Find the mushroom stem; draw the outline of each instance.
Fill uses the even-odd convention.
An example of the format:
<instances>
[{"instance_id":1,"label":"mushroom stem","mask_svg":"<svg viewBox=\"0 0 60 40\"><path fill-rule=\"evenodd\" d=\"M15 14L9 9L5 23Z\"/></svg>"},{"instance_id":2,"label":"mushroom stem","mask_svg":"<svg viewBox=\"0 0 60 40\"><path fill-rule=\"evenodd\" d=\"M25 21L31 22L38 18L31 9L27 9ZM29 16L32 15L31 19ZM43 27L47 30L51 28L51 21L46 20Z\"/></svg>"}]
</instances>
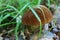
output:
<instances>
[{"instance_id":1,"label":"mushroom stem","mask_svg":"<svg viewBox=\"0 0 60 40\"><path fill-rule=\"evenodd\" d=\"M44 31L48 30L49 26L48 28L48 23L44 25Z\"/></svg>"}]
</instances>

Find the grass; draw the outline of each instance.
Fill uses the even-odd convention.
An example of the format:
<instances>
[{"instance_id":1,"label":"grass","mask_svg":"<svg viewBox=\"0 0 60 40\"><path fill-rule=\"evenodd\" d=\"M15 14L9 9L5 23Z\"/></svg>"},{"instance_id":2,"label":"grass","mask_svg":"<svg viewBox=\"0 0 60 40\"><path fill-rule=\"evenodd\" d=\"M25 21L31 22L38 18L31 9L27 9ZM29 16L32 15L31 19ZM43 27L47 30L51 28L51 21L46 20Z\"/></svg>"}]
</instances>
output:
<instances>
[{"instance_id":1,"label":"grass","mask_svg":"<svg viewBox=\"0 0 60 40\"><path fill-rule=\"evenodd\" d=\"M41 22L40 18L39 17L33 8L33 6L40 5L43 2L42 0L38 0L38 1L37 0L33 0L31 1L31 0L0 0L0 27L6 26L6 25L9 25L9 24L16 24L15 28L16 40L18 40L18 29L20 26L22 22L21 18L18 17L23 15L24 13L29 8L33 13L39 22ZM51 1L50 0L47 0L47 3L46 4L47 4L48 8L50 7L51 2L54 3L56 2L54 0L51 0ZM12 19L9 22L7 22L9 20L7 19L8 17L12 17ZM41 23L40 24L41 25L41 28L40 28L40 34L42 32L42 26ZM16 21L13 21L13 20L16 20ZM5 20L7 21L5 22ZM3 24L2 22L4 22ZM7 20L6 20L7 19Z\"/></svg>"}]
</instances>

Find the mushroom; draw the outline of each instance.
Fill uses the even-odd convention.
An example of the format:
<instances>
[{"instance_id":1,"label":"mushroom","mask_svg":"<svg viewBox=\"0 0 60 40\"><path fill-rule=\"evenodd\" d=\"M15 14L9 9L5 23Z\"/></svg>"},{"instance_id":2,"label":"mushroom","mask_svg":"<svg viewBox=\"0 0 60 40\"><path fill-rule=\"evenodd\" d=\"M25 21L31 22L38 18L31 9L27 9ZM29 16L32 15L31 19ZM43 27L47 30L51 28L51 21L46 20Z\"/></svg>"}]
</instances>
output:
<instances>
[{"instance_id":1,"label":"mushroom","mask_svg":"<svg viewBox=\"0 0 60 40\"><path fill-rule=\"evenodd\" d=\"M41 9L38 8L34 8L34 9L40 18L43 25L50 22L52 20L53 16L51 12L47 7L43 6L39 7L41 8ZM40 24L40 23L36 18L30 9L28 9L24 14L22 17L22 23L25 25L35 26L39 26ZM41 10L42 8L43 12L44 12L44 16ZM45 19L44 17L45 15Z\"/></svg>"},{"instance_id":2,"label":"mushroom","mask_svg":"<svg viewBox=\"0 0 60 40\"><path fill-rule=\"evenodd\" d=\"M37 29L39 28L40 23L35 16L29 8L27 11L24 13L24 15L22 16L22 23L23 25L27 25L28 26L27 28L29 32L31 33L31 32L34 32ZM53 17L52 13L51 12L48 8L42 5L42 6L40 6L40 8L37 7L33 8L38 15L40 17L41 21L44 26L45 24L49 23L52 19ZM42 13L42 10L43 10L44 14ZM27 34L28 32L26 31L25 33ZM40 8L42 8L40 9ZM43 9L41 10L41 9ZM28 40L28 39L27 39Z\"/></svg>"}]
</instances>

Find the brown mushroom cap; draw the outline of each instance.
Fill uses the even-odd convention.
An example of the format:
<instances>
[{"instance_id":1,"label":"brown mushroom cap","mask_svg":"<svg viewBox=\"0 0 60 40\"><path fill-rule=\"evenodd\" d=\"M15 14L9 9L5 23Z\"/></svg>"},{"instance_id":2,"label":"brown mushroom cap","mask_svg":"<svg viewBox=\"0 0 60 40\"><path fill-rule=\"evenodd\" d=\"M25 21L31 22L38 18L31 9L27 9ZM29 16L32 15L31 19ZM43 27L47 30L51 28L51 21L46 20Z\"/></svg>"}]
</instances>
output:
<instances>
[{"instance_id":1,"label":"brown mushroom cap","mask_svg":"<svg viewBox=\"0 0 60 40\"><path fill-rule=\"evenodd\" d=\"M44 16L41 10L38 8L34 8L34 9L40 18L43 25L50 22L51 21L53 17L51 12L47 7L43 6L41 6L42 11L43 10L44 14ZM35 26L39 26L40 24L40 23L34 15L30 9L25 12L27 13L24 13L23 17L22 15L22 23L25 25ZM44 17L45 15L45 19Z\"/></svg>"}]
</instances>

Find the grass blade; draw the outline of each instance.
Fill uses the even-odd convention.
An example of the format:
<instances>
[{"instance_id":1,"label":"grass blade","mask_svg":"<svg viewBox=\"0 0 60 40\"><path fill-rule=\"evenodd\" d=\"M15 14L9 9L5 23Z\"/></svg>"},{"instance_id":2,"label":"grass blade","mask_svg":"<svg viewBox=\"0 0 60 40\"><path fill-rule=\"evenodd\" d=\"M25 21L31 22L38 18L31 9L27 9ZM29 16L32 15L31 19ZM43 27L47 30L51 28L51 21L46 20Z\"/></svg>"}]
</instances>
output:
<instances>
[{"instance_id":1,"label":"grass blade","mask_svg":"<svg viewBox=\"0 0 60 40\"><path fill-rule=\"evenodd\" d=\"M16 22L17 20L17 22L15 30L16 40L18 40L18 29L21 24L20 18L18 16Z\"/></svg>"},{"instance_id":2,"label":"grass blade","mask_svg":"<svg viewBox=\"0 0 60 40\"><path fill-rule=\"evenodd\" d=\"M39 34L41 37L42 29L42 25L40 17L38 15L31 6L28 6L35 16L40 23L40 30Z\"/></svg>"},{"instance_id":3,"label":"grass blade","mask_svg":"<svg viewBox=\"0 0 60 40\"><path fill-rule=\"evenodd\" d=\"M11 21L15 19L19 14L20 16L20 13L31 3L28 3L23 7L22 8L17 14Z\"/></svg>"},{"instance_id":4,"label":"grass blade","mask_svg":"<svg viewBox=\"0 0 60 40\"><path fill-rule=\"evenodd\" d=\"M47 5L49 9L50 7L50 0L46 0L48 1Z\"/></svg>"},{"instance_id":5,"label":"grass blade","mask_svg":"<svg viewBox=\"0 0 60 40\"><path fill-rule=\"evenodd\" d=\"M11 22L9 23L1 24L0 27L7 26L5 25L15 24L17 22Z\"/></svg>"},{"instance_id":6,"label":"grass blade","mask_svg":"<svg viewBox=\"0 0 60 40\"><path fill-rule=\"evenodd\" d=\"M43 0L38 0L38 5L40 5L42 1Z\"/></svg>"},{"instance_id":7,"label":"grass blade","mask_svg":"<svg viewBox=\"0 0 60 40\"><path fill-rule=\"evenodd\" d=\"M29 8L33 13L39 22L40 22L40 17L38 15L31 6L28 6Z\"/></svg>"},{"instance_id":8,"label":"grass blade","mask_svg":"<svg viewBox=\"0 0 60 40\"><path fill-rule=\"evenodd\" d=\"M0 22L1 22L10 16L10 14L8 14L4 16Z\"/></svg>"}]
</instances>

